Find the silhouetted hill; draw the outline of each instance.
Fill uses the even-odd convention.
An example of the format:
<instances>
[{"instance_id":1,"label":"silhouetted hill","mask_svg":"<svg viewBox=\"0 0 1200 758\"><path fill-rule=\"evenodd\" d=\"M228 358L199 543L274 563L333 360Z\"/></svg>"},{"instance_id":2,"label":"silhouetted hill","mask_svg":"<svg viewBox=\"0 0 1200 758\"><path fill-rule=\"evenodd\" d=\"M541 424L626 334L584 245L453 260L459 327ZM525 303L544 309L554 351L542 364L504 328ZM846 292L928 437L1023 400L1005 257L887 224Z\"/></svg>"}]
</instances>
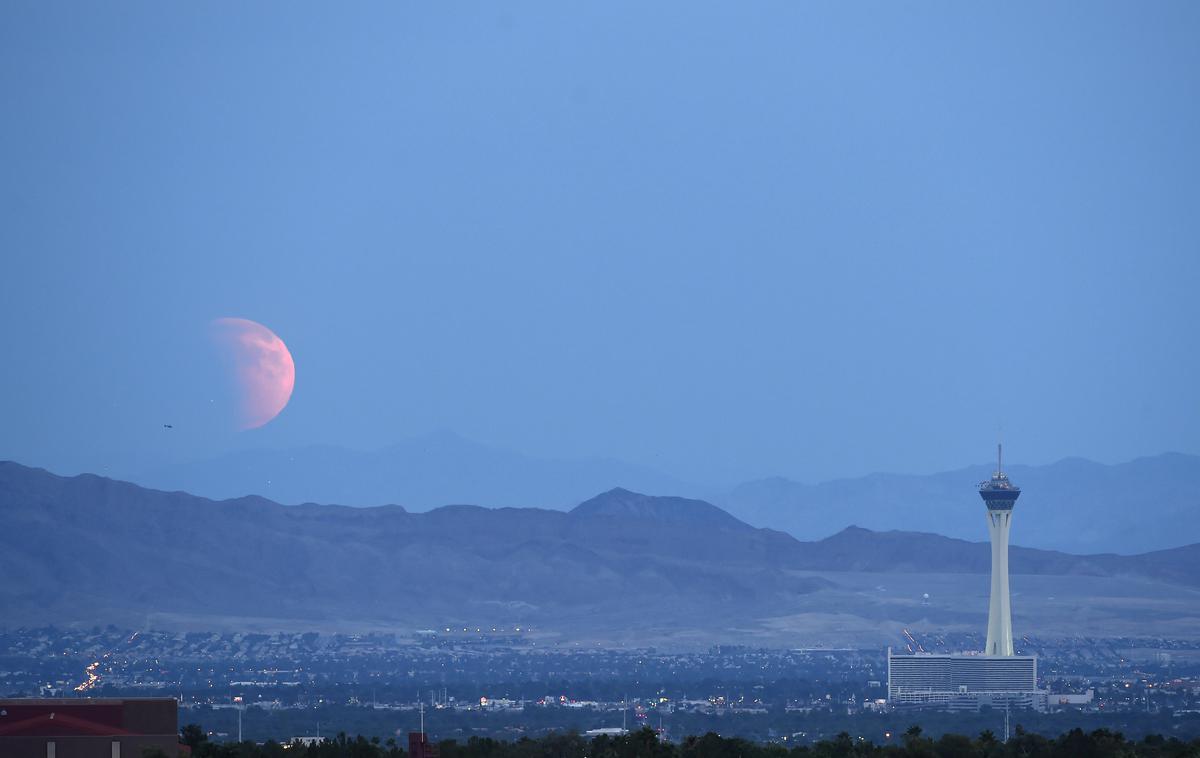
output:
<instances>
[{"instance_id":1,"label":"silhouetted hill","mask_svg":"<svg viewBox=\"0 0 1200 758\"><path fill-rule=\"evenodd\" d=\"M1014 515L1014 538L1029 546L1073 552L1112 552L1129 554L1200 541L1200 456L1166 454L1114 465L1105 465L1071 457L1047 466L1006 466L1023 491ZM784 530L802 539L817 539L834 533L853 523L874 529L934 532L973 540L986 536L983 507L973 488L991 474L992 466L975 467L925 476L879 474L806 486L780 477L747 483L716 499L717 503L748 523Z\"/></svg>"},{"instance_id":2,"label":"silhouetted hill","mask_svg":"<svg viewBox=\"0 0 1200 758\"><path fill-rule=\"evenodd\" d=\"M524 508L489 509L459 504L415 514L397 506L362 508L311 504L284 506L256 496L218 502L178 492L161 492L91 475L66 478L11 463L0 463L0 615L6 623L169 623L196 628L233 625L420 628L479 623L531 625L555 634L630 642L669 637L679 642L791 634L885 637L901 624L924 618L929 623L975 625L987 609L975 599L964 609L961 593L987 592L988 545L923 534L847 529L828 539L805 544L781 532L751 527L706 502L612 489L567 512ZM1181 626L1200 617L1200 545L1138 556L1077 556L1014 547L1012 570L1062 586L1063 577L1101 577L1106 591L1124 582L1140 604L1112 611L1092 632L1116 631L1160 595ZM945 607L920 607L912 583L933 584ZM862 589L882 583L898 588L887 598Z\"/></svg>"},{"instance_id":3,"label":"silhouetted hill","mask_svg":"<svg viewBox=\"0 0 1200 758\"><path fill-rule=\"evenodd\" d=\"M749 530L754 529L712 504L698 500L666 496L650 497L621 488L616 488L584 502L574 508L570 513L577 518L591 518L612 517L668 525L724 529Z\"/></svg>"}]
</instances>

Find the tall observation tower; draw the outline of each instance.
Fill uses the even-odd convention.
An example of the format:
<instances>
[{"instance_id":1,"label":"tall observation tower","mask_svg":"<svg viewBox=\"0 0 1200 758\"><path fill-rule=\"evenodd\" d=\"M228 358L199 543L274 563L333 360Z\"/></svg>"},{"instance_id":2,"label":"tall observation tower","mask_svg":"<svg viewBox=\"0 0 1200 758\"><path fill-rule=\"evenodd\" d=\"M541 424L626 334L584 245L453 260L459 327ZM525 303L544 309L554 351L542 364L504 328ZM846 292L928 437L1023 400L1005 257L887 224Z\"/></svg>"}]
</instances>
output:
<instances>
[{"instance_id":1,"label":"tall observation tower","mask_svg":"<svg viewBox=\"0 0 1200 758\"><path fill-rule=\"evenodd\" d=\"M998 468L989 481L980 484L980 494L987 507L987 516L991 542L991 584L988 628L985 655L1014 656L1008 569L1009 535L1013 507L1021 492L1020 488L1012 483L1002 469L1002 448L998 445Z\"/></svg>"},{"instance_id":2,"label":"tall observation tower","mask_svg":"<svg viewBox=\"0 0 1200 758\"><path fill-rule=\"evenodd\" d=\"M1013 506L1022 491L1008 479L1002 468L1002 450L998 447L998 465L990 480L980 484L979 492L986 505L992 552L990 607L985 655L969 654L931 654L923 652L896 655L888 648L888 701L894 705L951 709L979 708L984 704L994 707L1031 707L1041 711L1047 709L1048 693L1037 686L1037 657L1032 655L1015 655L1011 622L1008 563L1009 533Z\"/></svg>"}]
</instances>

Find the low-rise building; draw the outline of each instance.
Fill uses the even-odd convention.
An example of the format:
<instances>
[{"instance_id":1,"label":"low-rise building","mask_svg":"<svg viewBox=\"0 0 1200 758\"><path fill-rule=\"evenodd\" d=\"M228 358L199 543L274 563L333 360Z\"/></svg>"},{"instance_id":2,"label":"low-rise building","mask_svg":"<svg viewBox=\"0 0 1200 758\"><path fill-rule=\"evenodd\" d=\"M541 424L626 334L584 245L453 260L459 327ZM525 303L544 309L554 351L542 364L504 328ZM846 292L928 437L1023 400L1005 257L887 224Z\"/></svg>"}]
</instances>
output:
<instances>
[{"instance_id":1,"label":"low-rise building","mask_svg":"<svg viewBox=\"0 0 1200 758\"><path fill-rule=\"evenodd\" d=\"M81 698L59 699L0 699L0 754L6 758L90 758L94 756L109 758L140 758L147 749L155 748L172 757L179 752L177 701L173 698Z\"/></svg>"},{"instance_id":2,"label":"low-rise building","mask_svg":"<svg viewBox=\"0 0 1200 758\"><path fill-rule=\"evenodd\" d=\"M893 655L889 647L888 654L888 702L893 707L928 707L952 710L977 710L983 706L1046 709L1046 692L1037 687L1037 656L999 655L927 654Z\"/></svg>"}]
</instances>

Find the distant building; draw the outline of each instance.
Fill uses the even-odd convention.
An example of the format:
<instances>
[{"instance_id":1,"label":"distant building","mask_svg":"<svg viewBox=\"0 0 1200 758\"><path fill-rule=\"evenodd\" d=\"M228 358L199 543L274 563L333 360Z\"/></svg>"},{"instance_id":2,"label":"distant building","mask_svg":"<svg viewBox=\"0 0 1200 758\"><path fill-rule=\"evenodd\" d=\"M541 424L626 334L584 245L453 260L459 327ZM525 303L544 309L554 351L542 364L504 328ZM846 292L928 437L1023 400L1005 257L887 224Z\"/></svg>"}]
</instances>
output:
<instances>
[{"instance_id":1,"label":"distant building","mask_svg":"<svg viewBox=\"0 0 1200 758\"><path fill-rule=\"evenodd\" d=\"M83 758L93 756L108 758L141 758L145 749L156 748L171 756L179 752L177 701L172 698L104 698L34 699L0 699L0 756L7 758Z\"/></svg>"},{"instance_id":2,"label":"distant building","mask_svg":"<svg viewBox=\"0 0 1200 758\"><path fill-rule=\"evenodd\" d=\"M984 655L923 654L895 655L888 649L888 702L893 707L931 707L955 710L964 709L976 710L983 706L1020 707L1046 710L1048 693L1037 688L1037 657L1014 655L1008 567L1009 535L1013 508L1022 491L1003 473L1001 451L998 447L998 465L990 480L980 484L979 493L986 506L991 546L991 576L988 627Z\"/></svg>"},{"instance_id":3,"label":"distant building","mask_svg":"<svg viewBox=\"0 0 1200 758\"><path fill-rule=\"evenodd\" d=\"M1083 693L1063 693L1053 694L1049 696L1050 705L1063 706L1082 706L1091 705L1094 701L1095 690L1090 688Z\"/></svg>"},{"instance_id":4,"label":"distant building","mask_svg":"<svg viewBox=\"0 0 1200 758\"><path fill-rule=\"evenodd\" d=\"M984 652L988 655L1010 656L1014 654L1008 567L1009 537L1013 508L1021 493L1021 489L1011 482L1002 469L1002 450L998 445L998 467L991 479L980 484L979 492L988 510L987 515L991 546L991 582L987 638Z\"/></svg>"},{"instance_id":5,"label":"distant building","mask_svg":"<svg viewBox=\"0 0 1200 758\"><path fill-rule=\"evenodd\" d=\"M584 732L582 736L589 738L593 738L601 736L608 736L613 737L622 736L628 734L628 729L621 727L607 727L592 729Z\"/></svg>"},{"instance_id":6,"label":"distant building","mask_svg":"<svg viewBox=\"0 0 1200 758\"><path fill-rule=\"evenodd\" d=\"M1046 709L1046 693L1037 688L1037 656L1003 656L936 654L894 655L888 649L888 699L892 707L932 707L950 710L977 710L983 706Z\"/></svg>"},{"instance_id":7,"label":"distant building","mask_svg":"<svg viewBox=\"0 0 1200 758\"><path fill-rule=\"evenodd\" d=\"M310 747L325 742L325 738L318 736L295 736L283 744L287 745L294 744L306 747Z\"/></svg>"}]
</instances>

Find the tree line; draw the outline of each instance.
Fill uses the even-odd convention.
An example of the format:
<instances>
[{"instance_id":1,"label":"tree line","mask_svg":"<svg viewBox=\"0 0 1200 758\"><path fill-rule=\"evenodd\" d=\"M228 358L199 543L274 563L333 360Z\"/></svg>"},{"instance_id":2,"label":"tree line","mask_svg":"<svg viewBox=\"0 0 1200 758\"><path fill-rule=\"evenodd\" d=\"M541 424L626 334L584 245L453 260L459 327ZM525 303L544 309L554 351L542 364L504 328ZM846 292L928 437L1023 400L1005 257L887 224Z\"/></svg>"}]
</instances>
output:
<instances>
[{"instance_id":1,"label":"tree line","mask_svg":"<svg viewBox=\"0 0 1200 758\"><path fill-rule=\"evenodd\" d=\"M789 758L1091 758L1200 758L1200 738L1188 742L1152 734L1139 741L1126 739L1121 733L1103 729L1087 732L1077 728L1057 737L1047 737L1017 729L1016 735L1005 743L988 730L974 738L950 733L931 739L915 725L893 742L881 745L843 733L832 739L804 745L761 744L734 737L724 737L711 732L701 736L691 736L678 743L662 742L650 727L621 736L602 735L590 740L576 733L554 733L540 737L505 741L473 736L464 742L446 740L438 743L440 758ZM189 747L192 758L409 758L406 749L394 739L350 737L343 733L314 745L283 745L272 740L260 745L252 742L220 743L209 741L201 728L190 724L181 730L181 743ZM143 758L174 758L150 751Z\"/></svg>"}]
</instances>

